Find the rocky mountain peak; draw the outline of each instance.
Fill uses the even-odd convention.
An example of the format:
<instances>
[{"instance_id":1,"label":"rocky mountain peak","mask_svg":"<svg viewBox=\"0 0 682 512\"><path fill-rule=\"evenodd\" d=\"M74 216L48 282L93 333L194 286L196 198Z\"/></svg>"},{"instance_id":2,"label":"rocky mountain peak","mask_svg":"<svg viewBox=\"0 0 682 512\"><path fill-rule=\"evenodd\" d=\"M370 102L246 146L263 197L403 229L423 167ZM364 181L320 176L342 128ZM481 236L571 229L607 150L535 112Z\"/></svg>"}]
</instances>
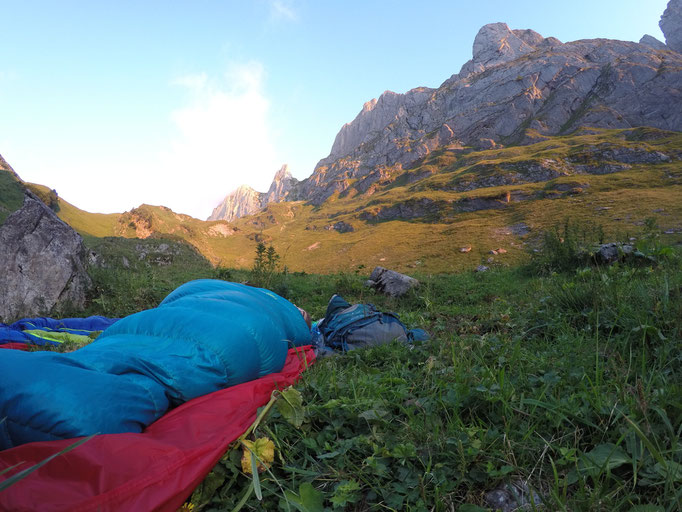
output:
<instances>
[{"instance_id":1,"label":"rocky mountain peak","mask_svg":"<svg viewBox=\"0 0 682 512\"><path fill-rule=\"evenodd\" d=\"M640 39L639 43L647 46L656 50L665 50L669 48L662 42L654 37L650 35L646 34Z\"/></svg>"},{"instance_id":2,"label":"rocky mountain peak","mask_svg":"<svg viewBox=\"0 0 682 512\"><path fill-rule=\"evenodd\" d=\"M660 22L669 46L651 37L644 37L641 44L600 38L563 42L528 29L511 29L506 23L493 23L481 27L473 43L471 60L437 88L417 87L403 94L388 91L365 103L353 121L344 125L336 136L329 155L318 162L311 176L287 191L275 182L263 202L304 199L318 206L335 194L344 194L349 187L361 194L373 194L377 182L387 182L402 173L408 173L421 160L434 150L467 151L533 143L550 136L569 134L583 126L616 129L645 126L674 131L682 131L679 85L682 80L682 54L664 49L682 49L682 0L671 0ZM411 175L410 180L422 179Z\"/></svg>"},{"instance_id":3,"label":"rocky mountain peak","mask_svg":"<svg viewBox=\"0 0 682 512\"><path fill-rule=\"evenodd\" d=\"M365 112L373 110L376 105L378 101L375 97L373 99L364 103L363 107L362 112Z\"/></svg>"},{"instance_id":4,"label":"rocky mountain peak","mask_svg":"<svg viewBox=\"0 0 682 512\"><path fill-rule=\"evenodd\" d=\"M222 220L231 221L242 216L256 212L262 208L261 193L246 185L242 185L226 196L222 203L217 206L207 220Z\"/></svg>"},{"instance_id":5,"label":"rocky mountain peak","mask_svg":"<svg viewBox=\"0 0 682 512\"><path fill-rule=\"evenodd\" d=\"M291 175L288 165L284 164L275 174L274 178L267 192L261 193L246 185L241 185L234 191L226 196L224 200L215 208L207 220L224 220L229 222L241 217L255 213L264 208L267 204L275 202L281 202L285 200L292 200L290 194L298 183L298 180Z\"/></svg>"},{"instance_id":6,"label":"rocky mountain peak","mask_svg":"<svg viewBox=\"0 0 682 512\"><path fill-rule=\"evenodd\" d=\"M506 23L492 23L482 27L475 38L473 45L473 58L463 66L457 78L464 78L474 73L480 72L498 65L513 61L526 54L532 53L543 47L562 44L557 38L546 38L531 29L521 30L511 30Z\"/></svg>"},{"instance_id":7,"label":"rocky mountain peak","mask_svg":"<svg viewBox=\"0 0 682 512\"><path fill-rule=\"evenodd\" d=\"M283 201L287 196L289 192L298 181L291 174L287 164L284 164L276 173L265 198L265 204Z\"/></svg>"},{"instance_id":8,"label":"rocky mountain peak","mask_svg":"<svg viewBox=\"0 0 682 512\"><path fill-rule=\"evenodd\" d=\"M398 118L396 114L410 110L418 110L424 102L430 98L433 89L425 87L419 87L402 94L387 90L377 99L373 99L365 103L362 110L352 122L344 125L336 137L329 156L321 162L332 161L345 156L361 144L382 133L387 125Z\"/></svg>"},{"instance_id":9,"label":"rocky mountain peak","mask_svg":"<svg viewBox=\"0 0 682 512\"><path fill-rule=\"evenodd\" d=\"M670 0L660 20L659 25L666 39L666 43L669 48L675 51L682 53L682 0Z\"/></svg>"},{"instance_id":10,"label":"rocky mountain peak","mask_svg":"<svg viewBox=\"0 0 682 512\"><path fill-rule=\"evenodd\" d=\"M517 35L504 23L496 23L482 26L474 40L473 47L473 61L486 67L500 63L514 60L522 55L534 51L536 48ZM540 41L544 38L531 30L527 31L538 35ZM527 39L532 42L531 37Z\"/></svg>"}]
</instances>

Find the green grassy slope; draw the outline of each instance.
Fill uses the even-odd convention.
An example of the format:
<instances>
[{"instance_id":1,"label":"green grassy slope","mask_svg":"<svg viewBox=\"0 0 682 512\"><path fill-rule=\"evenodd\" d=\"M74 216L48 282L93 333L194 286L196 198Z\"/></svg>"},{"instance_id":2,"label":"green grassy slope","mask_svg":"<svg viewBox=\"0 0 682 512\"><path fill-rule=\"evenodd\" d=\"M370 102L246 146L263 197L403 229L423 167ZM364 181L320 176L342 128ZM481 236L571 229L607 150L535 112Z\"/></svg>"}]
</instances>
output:
<instances>
[{"instance_id":1,"label":"green grassy slope","mask_svg":"<svg viewBox=\"0 0 682 512\"><path fill-rule=\"evenodd\" d=\"M5 163L0 156L0 225L4 222L7 216L16 210L20 208L23 202L24 192L24 186L18 177Z\"/></svg>"},{"instance_id":2,"label":"green grassy slope","mask_svg":"<svg viewBox=\"0 0 682 512\"><path fill-rule=\"evenodd\" d=\"M207 222L176 213L162 206L143 205L123 214L89 214L58 198L58 215L83 235L178 239L187 241L215 266L249 268L257 242L272 244L289 270L324 273L381 265L408 272L450 272L475 268L478 264L508 266L526 260L540 232L570 218L580 222L601 225L608 238L624 238L636 231L651 216L672 241L682 240L682 134L647 128L625 130L583 129L571 135L554 137L527 146L513 146L483 151L445 147L433 152L410 169L392 168L370 187L358 180L317 207L301 202L272 204L260 213L229 223L222 221ZM17 184L6 176L5 185L13 190L6 201L16 203Z\"/></svg>"},{"instance_id":3,"label":"green grassy slope","mask_svg":"<svg viewBox=\"0 0 682 512\"><path fill-rule=\"evenodd\" d=\"M165 296L182 283L199 278L212 278L217 275L211 264L191 246L183 241L159 239L128 239L120 237L97 237L85 236L84 241L96 256L89 269L94 285L90 293L88 310L83 314L101 314L112 317L120 317L157 306Z\"/></svg>"},{"instance_id":4,"label":"green grassy slope","mask_svg":"<svg viewBox=\"0 0 682 512\"><path fill-rule=\"evenodd\" d=\"M120 214L103 214L87 212L78 208L61 198L57 198L57 215L82 235L89 235L97 237L115 236L114 227ZM49 195L50 189L42 185L34 184L27 184L45 203L45 197Z\"/></svg>"},{"instance_id":5,"label":"green grassy slope","mask_svg":"<svg viewBox=\"0 0 682 512\"><path fill-rule=\"evenodd\" d=\"M580 222L601 224L609 237L625 237L637 230L647 217L655 217L664 231L676 231L670 237L679 239L682 232L682 163L678 157L682 147L682 135L649 130L635 131L598 130L594 133L553 138L533 145L484 151L456 152L445 149L428 156L421 165L378 183L365 193L350 193L334 196L319 208L299 203L271 204L266 211L234 222L245 234L257 232L266 242L272 242L291 269L324 272L335 268L348 270L361 266L383 265L403 270L438 272L469 269L493 257L492 264L511 265L527 258L528 247L541 231L561 223L568 217ZM550 159L565 162L569 157L581 165L620 169L609 174L571 174L572 165L564 164L565 173L547 181L527 182L530 172L523 170ZM678 155L677 159L651 164L617 164L605 159L603 152L637 148L645 152L663 151ZM452 190L452 182L458 178L462 181L485 178L491 185L464 191ZM341 221L351 224L356 231L341 233L326 228ZM392 220L383 220L380 213L387 210L397 216ZM427 177L411 184L409 176L429 173ZM490 251L501 247L508 252L491 256ZM486 207L466 212L470 205ZM459 249L470 246L472 250L463 254ZM517 174L512 181L505 178L511 173ZM636 141L636 137L646 137L646 142ZM523 161L517 170L512 167Z\"/></svg>"}]
</instances>

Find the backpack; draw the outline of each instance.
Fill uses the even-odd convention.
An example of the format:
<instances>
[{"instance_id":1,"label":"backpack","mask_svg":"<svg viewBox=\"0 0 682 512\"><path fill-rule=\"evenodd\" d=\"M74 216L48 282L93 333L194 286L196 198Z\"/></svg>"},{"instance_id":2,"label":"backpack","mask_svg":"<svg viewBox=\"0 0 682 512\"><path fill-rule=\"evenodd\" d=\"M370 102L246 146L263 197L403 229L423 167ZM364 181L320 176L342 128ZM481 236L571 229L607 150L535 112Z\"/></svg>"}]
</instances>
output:
<instances>
[{"instance_id":1,"label":"backpack","mask_svg":"<svg viewBox=\"0 0 682 512\"><path fill-rule=\"evenodd\" d=\"M373 304L359 304L351 305L339 295L335 295L330 299L324 319L317 324L318 329L324 337L324 341L327 346L337 350L346 351L358 348L378 345L397 340L402 342L421 341L429 338L428 334L421 329L408 330L396 314L381 312Z\"/></svg>"}]
</instances>

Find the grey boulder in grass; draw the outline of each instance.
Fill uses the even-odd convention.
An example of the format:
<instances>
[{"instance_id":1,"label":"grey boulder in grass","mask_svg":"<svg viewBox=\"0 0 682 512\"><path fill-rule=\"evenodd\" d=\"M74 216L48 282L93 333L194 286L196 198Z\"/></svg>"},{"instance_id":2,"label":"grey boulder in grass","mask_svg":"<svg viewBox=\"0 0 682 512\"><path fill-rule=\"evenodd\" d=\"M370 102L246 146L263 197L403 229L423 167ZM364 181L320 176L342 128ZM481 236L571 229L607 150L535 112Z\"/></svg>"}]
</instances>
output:
<instances>
[{"instance_id":1,"label":"grey boulder in grass","mask_svg":"<svg viewBox=\"0 0 682 512\"><path fill-rule=\"evenodd\" d=\"M403 296L411 289L419 286L419 281L411 277L383 267L376 266L365 285L387 295L394 297Z\"/></svg>"}]
</instances>

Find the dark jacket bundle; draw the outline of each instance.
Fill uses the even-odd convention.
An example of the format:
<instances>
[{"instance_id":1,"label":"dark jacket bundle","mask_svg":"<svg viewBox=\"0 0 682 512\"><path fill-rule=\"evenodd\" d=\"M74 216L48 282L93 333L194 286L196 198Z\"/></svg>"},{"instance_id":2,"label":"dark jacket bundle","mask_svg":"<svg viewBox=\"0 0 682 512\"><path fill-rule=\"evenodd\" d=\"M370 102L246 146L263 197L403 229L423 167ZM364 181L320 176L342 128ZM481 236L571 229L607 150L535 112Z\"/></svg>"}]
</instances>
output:
<instances>
[{"instance_id":1,"label":"dark jacket bundle","mask_svg":"<svg viewBox=\"0 0 682 512\"><path fill-rule=\"evenodd\" d=\"M359 304L351 305L339 295L334 295L329 302L324 319L317 324L317 328L324 337L324 343L327 347L342 351L346 351L358 348L378 345L391 342L395 340L403 342L421 341L429 339L428 333L421 329L408 330L395 313L380 312L373 304Z\"/></svg>"}]
</instances>

